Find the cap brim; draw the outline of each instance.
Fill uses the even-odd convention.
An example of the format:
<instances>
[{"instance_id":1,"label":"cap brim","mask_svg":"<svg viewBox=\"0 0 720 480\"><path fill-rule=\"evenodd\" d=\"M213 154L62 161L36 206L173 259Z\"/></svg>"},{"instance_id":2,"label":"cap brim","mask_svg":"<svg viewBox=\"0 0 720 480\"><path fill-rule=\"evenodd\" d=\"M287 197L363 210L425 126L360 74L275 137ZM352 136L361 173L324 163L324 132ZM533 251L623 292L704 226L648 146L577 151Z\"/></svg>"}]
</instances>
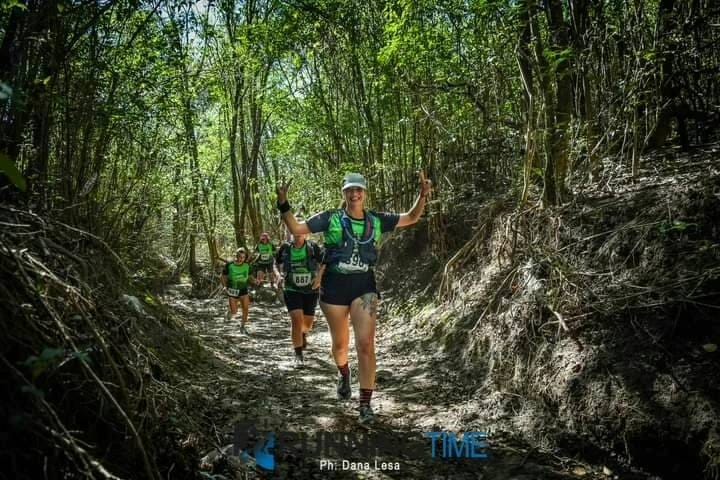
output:
<instances>
[{"instance_id":1,"label":"cap brim","mask_svg":"<svg viewBox=\"0 0 720 480\"><path fill-rule=\"evenodd\" d=\"M359 183L347 183L349 184L345 184L342 188L343 191L349 188L356 187L363 188L361 189L365 190L367 189L366 185Z\"/></svg>"}]
</instances>

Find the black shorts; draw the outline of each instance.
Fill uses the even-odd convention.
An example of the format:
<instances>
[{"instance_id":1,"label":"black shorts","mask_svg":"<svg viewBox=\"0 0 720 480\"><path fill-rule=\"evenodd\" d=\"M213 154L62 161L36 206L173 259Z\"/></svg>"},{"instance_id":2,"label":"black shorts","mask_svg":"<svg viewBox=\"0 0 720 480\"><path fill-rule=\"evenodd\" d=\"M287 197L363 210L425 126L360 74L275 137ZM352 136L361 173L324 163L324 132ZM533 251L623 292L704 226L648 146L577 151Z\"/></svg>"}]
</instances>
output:
<instances>
[{"instance_id":1,"label":"black shorts","mask_svg":"<svg viewBox=\"0 0 720 480\"><path fill-rule=\"evenodd\" d=\"M374 272L370 271L365 273L353 274L344 274L328 271L323 277L320 295L320 301L328 304L335 305L350 306L353 301L358 298L367 293L375 293L380 297L376 284Z\"/></svg>"},{"instance_id":2,"label":"black shorts","mask_svg":"<svg viewBox=\"0 0 720 480\"><path fill-rule=\"evenodd\" d=\"M307 293L285 290L284 291L284 299L288 312L295 310L303 310L303 314L307 316L314 316L318 300L319 293Z\"/></svg>"},{"instance_id":3,"label":"black shorts","mask_svg":"<svg viewBox=\"0 0 720 480\"><path fill-rule=\"evenodd\" d=\"M272 263L266 264L262 264L256 263L253 267L253 271L258 272L263 272L268 273L272 272L273 268L272 269L273 265Z\"/></svg>"},{"instance_id":4,"label":"black shorts","mask_svg":"<svg viewBox=\"0 0 720 480\"><path fill-rule=\"evenodd\" d=\"M243 296L248 295L248 289L246 286L245 288L237 289L237 295L231 295L229 291L228 292L228 297L233 298L239 298Z\"/></svg>"}]
</instances>

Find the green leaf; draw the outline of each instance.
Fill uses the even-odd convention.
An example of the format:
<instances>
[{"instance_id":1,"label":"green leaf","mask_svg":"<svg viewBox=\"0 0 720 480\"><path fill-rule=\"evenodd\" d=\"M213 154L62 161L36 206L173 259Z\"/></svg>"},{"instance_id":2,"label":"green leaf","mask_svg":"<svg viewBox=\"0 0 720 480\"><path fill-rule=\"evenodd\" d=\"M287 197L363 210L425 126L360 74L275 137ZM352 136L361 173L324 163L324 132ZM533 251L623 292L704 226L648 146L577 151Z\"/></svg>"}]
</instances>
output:
<instances>
[{"instance_id":1,"label":"green leaf","mask_svg":"<svg viewBox=\"0 0 720 480\"><path fill-rule=\"evenodd\" d=\"M88 353L91 350L83 350L85 351L81 351L73 352L71 355L72 358L75 358L85 363L92 363L92 359L90 357Z\"/></svg>"},{"instance_id":2,"label":"green leaf","mask_svg":"<svg viewBox=\"0 0 720 480\"><path fill-rule=\"evenodd\" d=\"M64 357L65 353L65 350L61 348L45 348L41 353L40 360L51 361L60 357Z\"/></svg>"},{"instance_id":3,"label":"green leaf","mask_svg":"<svg viewBox=\"0 0 720 480\"><path fill-rule=\"evenodd\" d=\"M29 367L33 367L31 366L36 363L39 360L37 356L33 355L30 355L26 360L22 362L22 365Z\"/></svg>"},{"instance_id":4,"label":"green leaf","mask_svg":"<svg viewBox=\"0 0 720 480\"><path fill-rule=\"evenodd\" d=\"M33 355L28 357L22 364L24 366L28 368L31 372L33 381L35 380L46 371L52 367L56 366L65 355L65 350L61 348L52 348L46 347L41 353L39 357Z\"/></svg>"},{"instance_id":5,"label":"green leaf","mask_svg":"<svg viewBox=\"0 0 720 480\"><path fill-rule=\"evenodd\" d=\"M0 172L4 173L12 183L14 185L21 191L26 191L26 181L25 179L15 165L6 154L0 152Z\"/></svg>"},{"instance_id":6,"label":"green leaf","mask_svg":"<svg viewBox=\"0 0 720 480\"><path fill-rule=\"evenodd\" d=\"M19 389L24 393L28 393L33 395L39 398L43 398L44 396L44 392L33 385L24 385Z\"/></svg>"},{"instance_id":7,"label":"green leaf","mask_svg":"<svg viewBox=\"0 0 720 480\"><path fill-rule=\"evenodd\" d=\"M544 51L545 56L550 64L552 70L558 70L562 66L573 58L576 55L571 47L561 50L556 50L548 49Z\"/></svg>"},{"instance_id":8,"label":"green leaf","mask_svg":"<svg viewBox=\"0 0 720 480\"><path fill-rule=\"evenodd\" d=\"M4 82L0 82L0 100L5 100L11 97L13 92L13 90L11 86Z\"/></svg>"},{"instance_id":9,"label":"green leaf","mask_svg":"<svg viewBox=\"0 0 720 480\"><path fill-rule=\"evenodd\" d=\"M681 221L674 221L673 224L672 229L680 231L685 231L688 227L692 226L696 226L696 224L692 223L688 223Z\"/></svg>"},{"instance_id":10,"label":"green leaf","mask_svg":"<svg viewBox=\"0 0 720 480\"><path fill-rule=\"evenodd\" d=\"M676 220L671 223L667 222L662 223L659 228L662 233L667 233L671 231L675 231L682 232L686 230L690 227L695 227L698 225L695 223L689 223L677 220Z\"/></svg>"},{"instance_id":11,"label":"green leaf","mask_svg":"<svg viewBox=\"0 0 720 480\"><path fill-rule=\"evenodd\" d=\"M27 6L24 4L19 0L4 0L1 8L6 11L11 9L14 8L18 8L22 10L27 10Z\"/></svg>"}]
</instances>

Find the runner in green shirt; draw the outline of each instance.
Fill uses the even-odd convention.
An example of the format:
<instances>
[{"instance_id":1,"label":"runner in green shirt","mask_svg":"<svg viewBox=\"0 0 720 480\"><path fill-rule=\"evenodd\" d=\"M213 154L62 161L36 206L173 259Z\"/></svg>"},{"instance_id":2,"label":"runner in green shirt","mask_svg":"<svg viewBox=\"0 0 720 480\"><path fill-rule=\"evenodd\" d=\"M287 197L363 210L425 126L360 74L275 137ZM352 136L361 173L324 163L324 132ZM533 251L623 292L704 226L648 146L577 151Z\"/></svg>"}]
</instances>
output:
<instances>
[{"instance_id":1,"label":"runner in green shirt","mask_svg":"<svg viewBox=\"0 0 720 480\"><path fill-rule=\"evenodd\" d=\"M236 259L230 262L225 265L221 279L223 285L228 296L229 302L230 317L234 318L238 311L238 302L242 308L241 333L248 333L246 326L249 319L249 308L250 300L248 290L248 285L256 283L254 278L253 278L250 265L247 261L247 251L242 246L236 250Z\"/></svg>"},{"instance_id":2,"label":"runner in green shirt","mask_svg":"<svg viewBox=\"0 0 720 480\"><path fill-rule=\"evenodd\" d=\"M298 369L304 366L303 352L307 346L306 336L313 326L318 298L318 286L314 285L318 269L322 261L322 251L319 245L307 239L307 235L293 235L292 241L285 243L279 248L275 263L276 267L277 288L284 286L283 292L285 303L291 319L291 338L295 353L295 365Z\"/></svg>"},{"instance_id":3,"label":"runner in green shirt","mask_svg":"<svg viewBox=\"0 0 720 480\"><path fill-rule=\"evenodd\" d=\"M265 280L265 276L273 271L274 267L275 247L270 240L269 233L265 232L261 234L258 244L257 243L255 250L255 257L253 261L254 272L256 272L257 278L257 283L260 287Z\"/></svg>"}]
</instances>

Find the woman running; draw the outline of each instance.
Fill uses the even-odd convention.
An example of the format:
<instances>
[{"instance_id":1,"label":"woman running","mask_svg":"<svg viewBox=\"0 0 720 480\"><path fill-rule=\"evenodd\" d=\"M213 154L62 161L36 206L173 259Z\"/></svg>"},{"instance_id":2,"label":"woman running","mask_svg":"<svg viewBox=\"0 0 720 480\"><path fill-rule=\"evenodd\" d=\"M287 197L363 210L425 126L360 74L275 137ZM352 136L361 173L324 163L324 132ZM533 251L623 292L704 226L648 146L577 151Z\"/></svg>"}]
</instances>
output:
<instances>
[{"instance_id":1,"label":"woman running","mask_svg":"<svg viewBox=\"0 0 720 480\"><path fill-rule=\"evenodd\" d=\"M224 268L221 280L229 299L229 306L231 318L234 318L238 310L238 301L242 308L242 318L240 332L248 334L246 327L249 317L249 308L250 300L248 292L248 284L254 284L256 280L252 277L250 265L247 261L247 251L242 246L236 250L236 257L235 261L227 263Z\"/></svg>"},{"instance_id":2,"label":"woman running","mask_svg":"<svg viewBox=\"0 0 720 480\"><path fill-rule=\"evenodd\" d=\"M322 251L319 245L307 239L307 235L303 234L293 235L292 241L285 243L280 247L276 259L276 269L275 274L278 279L278 289L284 285L284 300L291 319L291 338L295 353L295 366L301 369L304 365L303 352L307 345L306 336L313 326L318 298L318 288L315 284L315 279L319 266L322 261Z\"/></svg>"},{"instance_id":3,"label":"woman running","mask_svg":"<svg viewBox=\"0 0 720 480\"><path fill-rule=\"evenodd\" d=\"M330 210L314 215L305 222L299 222L291 211L287 197L290 181L278 187L278 208L287 227L294 235L324 232L327 270L323 277L320 296L320 306L328 321L332 340L332 353L339 372L337 390L338 398L347 399L351 398L350 371L348 363L349 333L349 318L354 330L360 383L360 408L359 421L362 426L374 422L374 414L370 405L375 383L376 362L375 351L375 333L379 295L373 270L377 257L377 245L383 233L415 224L423 213L427 198L431 190L431 181L420 172L420 192L412 208L406 213L383 213L365 210L367 183L362 175L353 172L345 176L342 189L345 205L342 209Z\"/></svg>"},{"instance_id":4,"label":"woman running","mask_svg":"<svg viewBox=\"0 0 720 480\"><path fill-rule=\"evenodd\" d=\"M262 286L265 280L265 275L273 272L274 267L273 264L275 253L275 248L270 239L268 232L263 232L255 249L256 255L254 261L254 269L257 273L257 277L258 285Z\"/></svg>"}]
</instances>

